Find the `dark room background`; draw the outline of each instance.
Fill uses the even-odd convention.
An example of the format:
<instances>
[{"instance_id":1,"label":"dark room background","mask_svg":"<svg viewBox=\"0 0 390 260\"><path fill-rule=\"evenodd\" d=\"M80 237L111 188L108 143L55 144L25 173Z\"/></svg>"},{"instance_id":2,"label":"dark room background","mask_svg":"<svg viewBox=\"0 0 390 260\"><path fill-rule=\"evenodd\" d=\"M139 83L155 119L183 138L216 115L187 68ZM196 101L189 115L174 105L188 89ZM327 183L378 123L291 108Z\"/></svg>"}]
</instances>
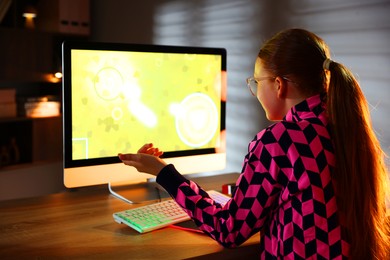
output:
<instances>
[{"instance_id":1,"label":"dark room background","mask_svg":"<svg viewBox=\"0 0 390 260\"><path fill-rule=\"evenodd\" d=\"M211 174L218 174L224 172L240 172L243 158L247 150L247 145L257 132L271 123L266 120L264 113L256 98L251 96L246 86L245 79L253 74L253 65L261 43L275 33L283 29L293 27L301 27L312 31L320 36L329 44L332 51L332 59L345 64L356 74L371 107L373 124L384 150L390 154L390 85L390 0L330 0L326 1L306 0L265 1L255 0L147 0L139 1L117 0L90 0L90 32L89 39L95 41L162 44L167 45L180 45L222 47L227 49L228 90L227 109L227 170ZM62 162L57 162L48 167L44 166L35 170L26 169L15 172L0 169L0 200L4 199L39 195L62 191ZM0 41L7 41L0 33ZM0 61L0 68L8 66Z\"/></svg>"}]
</instances>

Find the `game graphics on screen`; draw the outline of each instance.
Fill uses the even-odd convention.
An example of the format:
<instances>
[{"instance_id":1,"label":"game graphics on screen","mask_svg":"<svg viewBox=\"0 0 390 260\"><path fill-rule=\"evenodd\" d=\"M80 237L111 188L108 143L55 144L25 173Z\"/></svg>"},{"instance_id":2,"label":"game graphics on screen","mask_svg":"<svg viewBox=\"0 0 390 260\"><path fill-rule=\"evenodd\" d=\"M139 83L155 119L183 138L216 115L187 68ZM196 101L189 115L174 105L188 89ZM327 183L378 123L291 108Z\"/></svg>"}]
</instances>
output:
<instances>
[{"instance_id":1,"label":"game graphics on screen","mask_svg":"<svg viewBox=\"0 0 390 260\"><path fill-rule=\"evenodd\" d=\"M220 131L219 113L221 104L221 62L219 56L203 54L119 52L95 50L72 50L73 65L71 69L72 77L72 141L73 159L83 159L116 156L118 152L135 152L145 143L152 142L163 151L187 150L202 148L213 148L218 146Z\"/></svg>"}]
</instances>

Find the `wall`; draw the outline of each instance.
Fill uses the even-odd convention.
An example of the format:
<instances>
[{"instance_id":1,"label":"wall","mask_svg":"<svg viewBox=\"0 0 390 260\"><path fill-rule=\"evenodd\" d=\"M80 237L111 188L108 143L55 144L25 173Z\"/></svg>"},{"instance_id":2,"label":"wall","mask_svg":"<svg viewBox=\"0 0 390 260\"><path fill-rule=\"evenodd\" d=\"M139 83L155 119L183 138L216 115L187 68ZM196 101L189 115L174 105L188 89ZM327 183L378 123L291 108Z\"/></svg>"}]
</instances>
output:
<instances>
[{"instance_id":1,"label":"wall","mask_svg":"<svg viewBox=\"0 0 390 260\"><path fill-rule=\"evenodd\" d=\"M227 154L228 162L226 172L241 171L242 159L246 152L247 144L259 130L270 124L265 118L261 107L255 98L251 96L246 87L245 79L253 73L253 64L259 47L263 41L279 30L290 27L302 27L317 33L331 46L333 59L346 65L355 72L372 107L372 120L384 148L389 154L390 148L390 122L387 115L390 111L390 92L387 84L390 80L390 15L390 0L352 0L340 1L334 0L326 1L304 0L270 1L244 0L188 0L184 1L174 0L146 0L136 3L124 0L94 0L92 15L92 36L93 40L145 43L226 47L228 54Z\"/></svg>"}]
</instances>

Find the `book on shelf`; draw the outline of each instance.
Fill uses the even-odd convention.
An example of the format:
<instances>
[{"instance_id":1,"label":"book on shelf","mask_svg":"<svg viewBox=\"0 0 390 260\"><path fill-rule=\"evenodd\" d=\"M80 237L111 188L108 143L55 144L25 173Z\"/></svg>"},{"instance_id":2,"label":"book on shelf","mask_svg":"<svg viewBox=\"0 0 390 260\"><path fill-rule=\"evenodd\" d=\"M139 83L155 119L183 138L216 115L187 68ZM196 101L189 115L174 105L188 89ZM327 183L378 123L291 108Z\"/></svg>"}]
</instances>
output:
<instances>
[{"instance_id":1,"label":"book on shelf","mask_svg":"<svg viewBox=\"0 0 390 260\"><path fill-rule=\"evenodd\" d=\"M16 117L17 115L17 106L16 102L10 103L6 103L0 102L0 117L4 118L5 117Z\"/></svg>"},{"instance_id":2,"label":"book on shelf","mask_svg":"<svg viewBox=\"0 0 390 260\"><path fill-rule=\"evenodd\" d=\"M49 117L60 116L61 104L58 97L49 95L45 96L20 96L17 98L18 102L18 115L27 117L32 118L45 117Z\"/></svg>"},{"instance_id":3,"label":"book on shelf","mask_svg":"<svg viewBox=\"0 0 390 260\"><path fill-rule=\"evenodd\" d=\"M25 103L25 116L28 117L48 117L59 116L60 114L60 102L56 101L43 101L39 102L29 102Z\"/></svg>"},{"instance_id":4,"label":"book on shelf","mask_svg":"<svg viewBox=\"0 0 390 260\"><path fill-rule=\"evenodd\" d=\"M0 103L11 103L16 101L16 89L10 88L6 89L0 89Z\"/></svg>"}]
</instances>

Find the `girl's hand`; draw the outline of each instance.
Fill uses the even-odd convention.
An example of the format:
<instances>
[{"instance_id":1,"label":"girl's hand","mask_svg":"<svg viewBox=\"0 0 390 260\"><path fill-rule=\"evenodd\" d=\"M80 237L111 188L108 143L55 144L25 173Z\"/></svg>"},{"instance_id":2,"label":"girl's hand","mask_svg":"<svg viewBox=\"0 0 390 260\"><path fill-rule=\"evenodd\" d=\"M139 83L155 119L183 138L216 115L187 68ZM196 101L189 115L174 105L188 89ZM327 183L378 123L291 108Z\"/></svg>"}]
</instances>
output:
<instances>
[{"instance_id":1,"label":"girl's hand","mask_svg":"<svg viewBox=\"0 0 390 260\"><path fill-rule=\"evenodd\" d=\"M158 157L164 153L157 148L153 147L153 144L145 144L138 150L137 154L120 154L118 155L121 161L125 164L136 168L137 171L151 174L157 176L160 171L167 165L163 160Z\"/></svg>"},{"instance_id":2,"label":"girl's hand","mask_svg":"<svg viewBox=\"0 0 390 260\"><path fill-rule=\"evenodd\" d=\"M144 145L139 149L137 153L141 153L146 154L153 155L158 157L162 155L164 153L157 148L153 147L153 144L149 143Z\"/></svg>"}]
</instances>

